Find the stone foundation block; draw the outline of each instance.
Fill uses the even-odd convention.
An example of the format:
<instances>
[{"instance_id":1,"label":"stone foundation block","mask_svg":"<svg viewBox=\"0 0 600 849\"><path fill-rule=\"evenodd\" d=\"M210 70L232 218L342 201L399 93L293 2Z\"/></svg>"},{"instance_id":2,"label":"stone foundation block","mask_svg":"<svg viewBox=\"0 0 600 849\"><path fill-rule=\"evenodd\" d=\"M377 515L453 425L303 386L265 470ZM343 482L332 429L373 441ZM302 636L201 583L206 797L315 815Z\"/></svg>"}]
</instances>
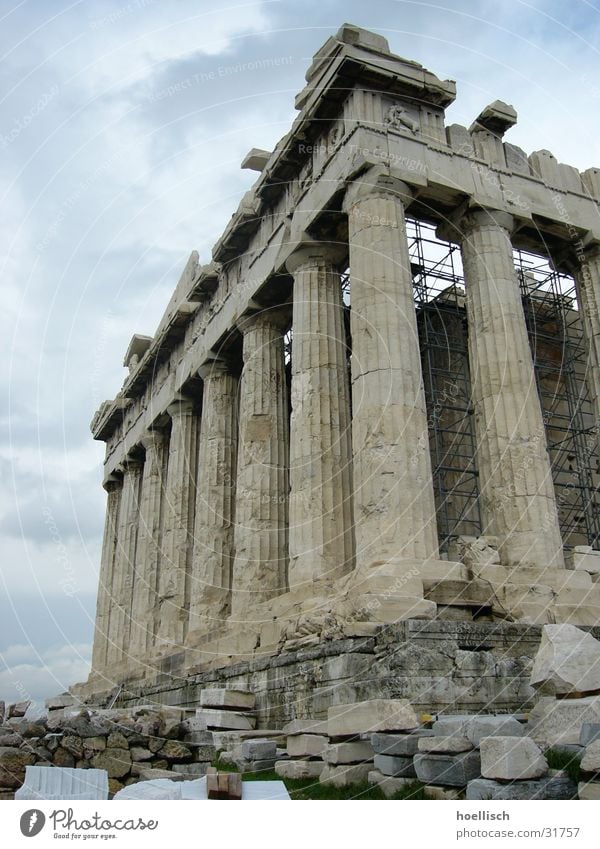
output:
<instances>
[{"instance_id":1,"label":"stone foundation block","mask_svg":"<svg viewBox=\"0 0 600 849\"><path fill-rule=\"evenodd\" d=\"M324 762L313 760L286 760L275 763L275 771L277 775L284 779L305 779L318 778L323 770L325 766Z\"/></svg>"},{"instance_id":2,"label":"stone foundation block","mask_svg":"<svg viewBox=\"0 0 600 849\"><path fill-rule=\"evenodd\" d=\"M419 740L433 736L433 731L429 729L418 729L411 732L402 734L386 733L376 733L371 735L371 745L375 754L382 754L402 756L412 756L417 753Z\"/></svg>"},{"instance_id":3,"label":"stone foundation block","mask_svg":"<svg viewBox=\"0 0 600 849\"><path fill-rule=\"evenodd\" d=\"M206 722L206 727L210 729L235 730L254 730L256 723L256 719L252 716L241 714L231 710L221 710L199 709L196 715Z\"/></svg>"},{"instance_id":4,"label":"stone foundation block","mask_svg":"<svg viewBox=\"0 0 600 849\"><path fill-rule=\"evenodd\" d=\"M368 701L331 707L328 711L328 733L330 737L343 736L350 736L378 731L395 731L410 730L419 727L419 721L410 703L406 700L373 699Z\"/></svg>"},{"instance_id":5,"label":"stone foundation block","mask_svg":"<svg viewBox=\"0 0 600 849\"><path fill-rule=\"evenodd\" d=\"M425 783L446 786L464 787L473 779L479 777L481 768L479 752L473 751L467 753L456 755L416 754L413 761L417 778Z\"/></svg>"},{"instance_id":6,"label":"stone foundation block","mask_svg":"<svg viewBox=\"0 0 600 849\"><path fill-rule=\"evenodd\" d=\"M436 736L420 739L418 743L418 751L424 753L459 753L472 750L474 747L470 740L460 735L446 737Z\"/></svg>"},{"instance_id":7,"label":"stone foundation block","mask_svg":"<svg viewBox=\"0 0 600 849\"><path fill-rule=\"evenodd\" d=\"M379 754L374 756L374 766L376 770L380 771L383 775L397 777L416 778L416 774L412 757L406 757L383 755Z\"/></svg>"},{"instance_id":8,"label":"stone foundation block","mask_svg":"<svg viewBox=\"0 0 600 849\"><path fill-rule=\"evenodd\" d=\"M284 725L281 731L282 735L290 736L302 734L310 734L327 736L328 732L328 726L327 721L322 721L310 719L295 719Z\"/></svg>"},{"instance_id":9,"label":"stone foundation block","mask_svg":"<svg viewBox=\"0 0 600 849\"><path fill-rule=\"evenodd\" d=\"M195 763L173 764L171 768L173 772L187 779L194 779L206 775L210 765L208 762L197 762Z\"/></svg>"},{"instance_id":10,"label":"stone foundation block","mask_svg":"<svg viewBox=\"0 0 600 849\"><path fill-rule=\"evenodd\" d=\"M328 743L328 739L322 735L304 734L288 736L287 741L287 751L290 757L295 758L321 758Z\"/></svg>"},{"instance_id":11,"label":"stone foundation block","mask_svg":"<svg viewBox=\"0 0 600 849\"><path fill-rule=\"evenodd\" d=\"M373 750L370 742L349 742L333 744L328 746L324 749L323 758L327 763L335 765L369 762L373 761Z\"/></svg>"},{"instance_id":12,"label":"stone foundation block","mask_svg":"<svg viewBox=\"0 0 600 849\"><path fill-rule=\"evenodd\" d=\"M261 760L274 760L276 756L276 744L274 740L261 739L245 740L241 745L242 757L250 761Z\"/></svg>"},{"instance_id":13,"label":"stone foundation block","mask_svg":"<svg viewBox=\"0 0 600 849\"><path fill-rule=\"evenodd\" d=\"M475 717L468 715L447 715L439 717L433 724L432 729L433 735L444 737L457 736L466 737L466 730L470 721Z\"/></svg>"},{"instance_id":14,"label":"stone foundation block","mask_svg":"<svg viewBox=\"0 0 600 849\"><path fill-rule=\"evenodd\" d=\"M252 692L243 690L211 688L208 688L201 691L200 696L200 707L242 710L252 710L255 706L255 697Z\"/></svg>"}]
</instances>

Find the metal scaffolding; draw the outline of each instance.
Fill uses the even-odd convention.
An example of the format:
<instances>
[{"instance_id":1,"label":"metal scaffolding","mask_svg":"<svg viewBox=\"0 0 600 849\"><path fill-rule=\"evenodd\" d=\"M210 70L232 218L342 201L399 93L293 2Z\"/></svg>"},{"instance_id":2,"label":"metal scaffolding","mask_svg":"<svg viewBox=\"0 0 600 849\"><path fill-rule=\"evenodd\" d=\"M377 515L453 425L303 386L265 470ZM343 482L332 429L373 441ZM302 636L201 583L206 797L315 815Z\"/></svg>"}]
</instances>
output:
<instances>
[{"instance_id":1,"label":"metal scaffolding","mask_svg":"<svg viewBox=\"0 0 600 849\"><path fill-rule=\"evenodd\" d=\"M457 246L437 240L433 226L412 219L407 222L426 399L440 546L446 551L450 539L457 535L478 535L481 531L476 447L471 399L465 300L460 252ZM594 422L585 377L586 357L573 280L552 270L544 259L516 250L515 256L551 460L562 534L566 548L582 544L597 546L600 542L600 502Z\"/></svg>"}]
</instances>

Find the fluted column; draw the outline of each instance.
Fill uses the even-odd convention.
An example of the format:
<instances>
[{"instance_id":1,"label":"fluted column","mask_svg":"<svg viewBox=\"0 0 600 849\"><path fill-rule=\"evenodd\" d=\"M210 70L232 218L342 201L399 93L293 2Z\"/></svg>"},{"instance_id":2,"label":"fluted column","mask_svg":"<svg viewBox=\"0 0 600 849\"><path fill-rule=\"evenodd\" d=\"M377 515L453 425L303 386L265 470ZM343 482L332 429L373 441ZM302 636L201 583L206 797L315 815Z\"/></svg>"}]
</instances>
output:
<instances>
[{"instance_id":1,"label":"fluted column","mask_svg":"<svg viewBox=\"0 0 600 849\"><path fill-rule=\"evenodd\" d=\"M341 254L328 245L310 244L298 249L287 261L287 268L294 276L290 439L289 584L291 591L297 584L324 578L336 578L350 570L353 564L351 445L347 358L339 266Z\"/></svg>"},{"instance_id":2,"label":"fluted column","mask_svg":"<svg viewBox=\"0 0 600 849\"><path fill-rule=\"evenodd\" d=\"M542 567L564 567L564 559L551 468L520 291L515 270L511 241L513 221L510 215L484 210L467 213L458 223L465 277L472 397L474 409L483 533L498 537L502 562L509 567L531 565Z\"/></svg>"},{"instance_id":3,"label":"fluted column","mask_svg":"<svg viewBox=\"0 0 600 849\"><path fill-rule=\"evenodd\" d=\"M117 543L114 567L114 594L110 612L109 631L109 645L107 655L107 664L128 663L130 652L131 615L135 567L136 548L138 533L140 481L143 463L137 459L129 459L123 465L124 472L117 527Z\"/></svg>"},{"instance_id":4,"label":"fluted column","mask_svg":"<svg viewBox=\"0 0 600 849\"><path fill-rule=\"evenodd\" d=\"M405 204L412 199L410 189L400 181L374 171L350 186L345 201L349 227L352 352L352 434L357 568L367 573L372 563L410 559L429 560L438 558L438 547L426 406L421 367L418 334L405 220Z\"/></svg>"},{"instance_id":5,"label":"fluted column","mask_svg":"<svg viewBox=\"0 0 600 849\"><path fill-rule=\"evenodd\" d=\"M141 440L145 451L145 457L141 485L139 526L136 552L135 587L133 603L131 647L132 660L142 657L153 649L158 617L158 580L161 556L161 520L163 508L163 500L165 457L168 443L164 432L152 430Z\"/></svg>"},{"instance_id":6,"label":"fluted column","mask_svg":"<svg viewBox=\"0 0 600 849\"><path fill-rule=\"evenodd\" d=\"M118 528L119 506L122 492L123 480L115 477L108 480L105 485L107 493L107 501L99 578L92 662L92 669L94 673L106 671L110 636L109 631L110 612L113 602L115 573L114 571L118 540L117 536Z\"/></svg>"},{"instance_id":7,"label":"fluted column","mask_svg":"<svg viewBox=\"0 0 600 849\"><path fill-rule=\"evenodd\" d=\"M189 574L193 535L194 493L196 462L196 438L197 424L192 401L186 399L176 401L166 409L171 418L172 425L169 448L164 503L164 519L161 566L159 580L159 618L156 642L158 647L163 650L182 647L187 629L189 593Z\"/></svg>"},{"instance_id":8,"label":"fluted column","mask_svg":"<svg viewBox=\"0 0 600 849\"><path fill-rule=\"evenodd\" d=\"M288 535L288 501L289 497L288 464L289 432L287 387L285 374L283 333L287 322L286 316L271 309L245 319L240 325L243 336L243 369L240 384L239 433L234 540L235 544L232 591L232 617L241 618L256 604L285 591L287 582Z\"/></svg>"},{"instance_id":9,"label":"fluted column","mask_svg":"<svg viewBox=\"0 0 600 849\"><path fill-rule=\"evenodd\" d=\"M195 638L219 625L230 614L231 584L237 431L237 398L238 380L223 361L215 361L205 365L198 371L204 382L200 429L192 578L190 593L190 615L188 643L193 643Z\"/></svg>"},{"instance_id":10,"label":"fluted column","mask_svg":"<svg viewBox=\"0 0 600 849\"><path fill-rule=\"evenodd\" d=\"M578 253L576 259L570 266L575 278L577 295L581 319L583 324L587 352L586 377L592 404L598 451L600 455L600 243L594 242Z\"/></svg>"}]
</instances>

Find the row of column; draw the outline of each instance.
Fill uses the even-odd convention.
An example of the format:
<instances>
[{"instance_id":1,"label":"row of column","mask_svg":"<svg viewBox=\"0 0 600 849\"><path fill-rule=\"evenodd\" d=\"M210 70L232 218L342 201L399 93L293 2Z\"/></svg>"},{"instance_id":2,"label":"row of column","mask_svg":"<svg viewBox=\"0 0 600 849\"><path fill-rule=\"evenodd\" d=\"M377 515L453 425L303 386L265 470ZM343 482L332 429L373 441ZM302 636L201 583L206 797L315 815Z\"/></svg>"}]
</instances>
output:
<instances>
[{"instance_id":1,"label":"row of column","mask_svg":"<svg viewBox=\"0 0 600 849\"><path fill-rule=\"evenodd\" d=\"M256 603L316 581L336 578L354 569L363 577L379 563L393 563L399 577L415 563L439 559L426 408L404 211L413 198L408 186L376 170L353 183L346 195L351 293L351 357L347 348L339 271L346 249L307 241L290 256L286 266L294 278L291 401L289 416L282 336L289 319L282 311L265 311L242 321L244 363L240 381L221 362L208 364L202 369L203 393L200 424L190 399L179 398L168 409L172 424L169 442L158 430L144 439L145 463L133 460L124 464L122 482L110 480L93 667L193 642L225 618L244 622ZM565 566L544 426L511 245L512 219L506 214L480 209L453 221L453 237L461 244L466 288L472 394L475 419L483 532L498 537L503 565ZM588 254L578 283L590 353L590 383L597 408L600 403L599 254Z\"/></svg>"}]
</instances>

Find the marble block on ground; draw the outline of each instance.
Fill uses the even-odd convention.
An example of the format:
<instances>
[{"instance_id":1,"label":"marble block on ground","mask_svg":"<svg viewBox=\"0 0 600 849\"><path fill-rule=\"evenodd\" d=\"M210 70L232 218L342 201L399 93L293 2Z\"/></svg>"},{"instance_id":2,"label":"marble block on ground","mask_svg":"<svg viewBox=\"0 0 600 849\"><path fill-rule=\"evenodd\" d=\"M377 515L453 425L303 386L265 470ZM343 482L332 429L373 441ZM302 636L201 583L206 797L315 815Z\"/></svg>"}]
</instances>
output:
<instances>
[{"instance_id":1,"label":"marble block on ground","mask_svg":"<svg viewBox=\"0 0 600 849\"><path fill-rule=\"evenodd\" d=\"M45 800L108 800L108 774L105 770L97 769L81 769L46 766L26 766L25 783L15 793L15 799L24 800L32 800L36 799Z\"/></svg>"},{"instance_id":2,"label":"marble block on ground","mask_svg":"<svg viewBox=\"0 0 600 849\"><path fill-rule=\"evenodd\" d=\"M499 780L523 780L540 778L548 772L548 764L538 745L530 737L499 737L489 737L482 739L480 747L482 777Z\"/></svg>"},{"instance_id":3,"label":"marble block on ground","mask_svg":"<svg viewBox=\"0 0 600 849\"><path fill-rule=\"evenodd\" d=\"M489 779L481 778L474 779L468 783L466 793L467 800L549 800L553 799L564 800L576 798L577 790L577 785L565 775L530 781L516 781L505 783Z\"/></svg>"},{"instance_id":4,"label":"marble block on ground","mask_svg":"<svg viewBox=\"0 0 600 849\"><path fill-rule=\"evenodd\" d=\"M427 754L416 754L413 761L417 778L425 783L462 787L466 786L469 781L480 776L480 756L478 751L472 751L463 754L453 755Z\"/></svg>"},{"instance_id":5,"label":"marble block on ground","mask_svg":"<svg viewBox=\"0 0 600 849\"><path fill-rule=\"evenodd\" d=\"M357 763L372 762L374 753L370 742L360 741L350 742L331 744L327 746L323 754L323 759L328 763L336 765Z\"/></svg>"},{"instance_id":6,"label":"marble block on ground","mask_svg":"<svg viewBox=\"0 0 600 849\"><path fill-rule=\"evenodd\" d=\"M555 699L551 697L542 697L530 712L527 733L543 747L551 746L555 744L578 744L583 724L600 724L600 696L589 696L584 698L568 699Z\"/></svg>"},{"instance_id":7,"label":"marble block on ground","mask_svg":"<svg viewBox=\"0 0 600 849\"><path fill-rule=\"evenodd\" d=\"M493 736L502 736L519 737L524 736L525 732L524 726L511 716L479 716L471 719L467 725L465 731L466 737L472 742L474 746L478 747L483 738Z\"/></svg>"},{"instance_id":8,"label":"marble block on ground","mask_svg":"<svg viewBox=\"0 0 600 849\"><path fill-rule=\"evenodd\" d=\"M374 752L378 754L396 755L403 756L411 756L417 753L420 739L432 737L434 732L430 729L419 729L406 733L375 733L371 735L371 744Z\"/></svg>"},{"instance_id":9,"label":"marble block on ground","mask_svg":"<svg viewBox=\"0 0 600 849\"><path fill-rule=\"evenodd\" d=\"M323 761L311 760L285 760L279 761L275 764L275 771L281 778L290 779L315 779L319 777L325 765Z\"/></svg>"},{"instance_id":10,"label":"marble block on ground","mask_svg":"<svg viewBox=\"0 0 600 849\"><path fill-rule=\"evenodd\" d=\"M274 759L276 756L276 741L263 738L258 738L245 741L241 744L241 753L243 758L253 761L259 760Z\"/></svg>"},{"instance_id":11,"label":"marble block on ground","mask_svg":"<svg viewBox=\"0 0 600 849\"><path fill-rule=\"evenodd\" d=\"M449 737L436 736L420 739L418 745L418 751L425 753L459 753L472 750L474 747L471 741L466 737L459 735L447 736Z\"/></svg>"},{"instance_id":12,"label":"marble block on ground","mask_svg":"<svg viewBox=\"0 0 600 849\"><path fill-rule=\"evenodd\" d=\"M600 691L600 642L589 633L569 624L549 624L543 626L541 643L535 658L530 681L531 685L536 688L562 695L575 692L582 693Z\"/></svg>"},{"instance_id":13,"label":"marble block on ground","mask_svg":"<svg viewBox=\"0 0 600 849\"><path fill-rule=\"evenodd\" d=\"M292 735L287 738L287 752L291 758L302 758L321 757L328 744L328 738L320 735L308 734L299 734L297 735Z\"/></svg>"},{"instance_id":14,"label":"marble block on ground","mask_svg":"<svg viewBox=\"0 0 600 849\"><path fill-rule=\"evenodd\" d=\"M392 756L379 754L374 756L374 768L384 775L388 776L397 777L416 778L416 774L412 757Z\"/></svg>"}]
</instances>

